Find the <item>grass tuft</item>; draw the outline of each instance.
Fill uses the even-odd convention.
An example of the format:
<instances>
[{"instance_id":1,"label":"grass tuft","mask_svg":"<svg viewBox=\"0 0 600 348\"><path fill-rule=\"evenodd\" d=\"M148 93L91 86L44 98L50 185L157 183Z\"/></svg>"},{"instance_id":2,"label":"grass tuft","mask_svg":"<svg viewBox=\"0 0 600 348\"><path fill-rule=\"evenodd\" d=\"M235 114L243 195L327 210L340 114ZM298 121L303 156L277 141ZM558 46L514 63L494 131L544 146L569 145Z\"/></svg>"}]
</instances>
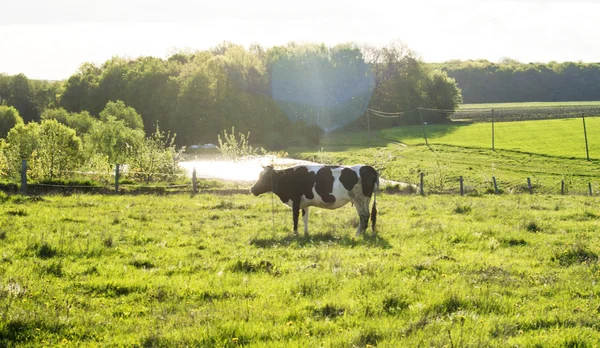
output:
<instances>
[{"instance_id":1,"label":"grass tuft","mask_svg":"<svg viewBox=\"0 0 600 348\"><path fill-rule=\"evenodd\" d=\"M23 217L28 215L27 211L23 209L19 209L15 210L10 210L6 212L6 214L12 216L16 216Z\"/></svg>"},{"instance_id":2,"label":"grass tuft","mask_svg":"<svg viewBox=\"0 0 600 348\"><path fill-rule=\"evenodd\" d=\"M40 245L37 251L37 255L39 258L46 259L51 258L57 255L57 250L49 244L45 242L41 245Z\"/></svg>"},{"instance_id":3,"label":"grass tuft","mask_svg":"<svg viewBox=\"0 0 600 348\"><path fill-rule=\"evenodd\" d=\"M581 245L577 244L567 248L567 249L557 253L552 257L552 261L556 261L562 266L569 266L577 264L588 264L593 263L598 261L598 254L585 248Z\"/></svg>"},{"instance_id":4,"label":"grass tuft","mask_svg":"<svg viewBox=\"0 0 600 348\"><path fill-rule=\"evenodd\" d=\"M130 266L131 265L139 269L151 269L156 267L153 263L147 260L139 260L137 259L130 262Z\"/></svg>"},{"instance_id":5,"label":"grass tuft","mask_svg":"<svg viewBox=\"0 0 600 348\"><path fill-rule=\"evenodd\" d=\"M542 228L536 221L532 220L528 222L525 227L527 231L535 233L542 232Z\"/></svg>"},{"instance_id":6,"label":"grass tuft","mask_svg":"<svg viewBox=\"0 0 600 348\"><path fill-rule=\"evenodd\" d=\"M454 213L459 214L466 214L471 212L472 211L472 207L469 205L457 205L454 210Z\"/></svg>"},{"instance_id":7,"label":"grass tuft","mask_svg":"<svg viewBox=\"0 0 600 348\"><path fill-rule=\"evenodd\" d=\"M343 316L346 310L344 308L335 306L331 304L327 304L321 307L315 308L312 311L314 316L322 318L333 319L334 319L340 316Z\"/></svg>"},{"instance_id":8,"label":"grass tuft","mask_svg":"<svg viewBox=\"0 0 600 348\"><path fill-rule=\"evenodd\" d=\"M408 309L410 303L406 298L395 295L388 295L383 299L382 303L383 309L386 313L391 314L396 314Z\"/></svg>"}]
</instances>

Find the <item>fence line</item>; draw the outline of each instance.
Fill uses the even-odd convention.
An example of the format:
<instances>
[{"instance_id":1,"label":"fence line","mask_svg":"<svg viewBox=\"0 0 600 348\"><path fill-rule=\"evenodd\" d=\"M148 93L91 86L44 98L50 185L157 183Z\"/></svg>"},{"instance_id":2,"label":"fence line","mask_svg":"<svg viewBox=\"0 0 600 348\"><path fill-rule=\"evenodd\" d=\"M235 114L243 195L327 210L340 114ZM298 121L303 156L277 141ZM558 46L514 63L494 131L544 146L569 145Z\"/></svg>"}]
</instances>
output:
<instances>
[{"instance_id":1,"label":"fence line","mask_svg":"<svg viewBox=\"0 0 600 348\"><path fill-rule=\"evenodd\" d=\"M28 169L26 160L22 160L20 193L24 195L28 195L28 187L45 187L54 188L77 189L106 189L114 187L114 191L117 195L123 191L118 188L123 187L139 186L137 185L120 182L121 176L124 173L120 164L115 164L115 172L96 172L74 171L64 171L60 170L57 172L65 173L69 173L93 175L100 175L115 176L114 186L104 185L100 186L88 185L71 185L43 183L28 184L27 173ZM166 189L185 188L192 187L192 193L194 194L198 193L197 186L196 168L194 166L190 184L146 185L140 186L145 189L155 189L162 188ZM157 176L163 175L166 176L187 177L187 175L178 173L171 174L157 173L129 172L124 172L128 175L135 175L139 174Z\"/></svg>"},{"instance_id":2,"label":"fence line","mask_svg":"<svg viewBox=\"0 0 600 348\"><path fill-rule=\"evenodd\" d=\"M106 185L101 186L85 185L71 185L44 183L29 184L27 180L27 161L23 160L22 167L20 192L25 195L28 193L28 188L41 187L72 189L100 189L107 190L113 187L115 193L119 194L125 192L118 187L130 187L136 184L121 183L116 179L114 186ZM169 189L184 188L191 189L192 194L198 193L198 184L196 174L196 169L194 166L190 183L183 184L163 185L144 185L139 187L142 189ZM425 180L426 176L424 172L420 172L418 178L419 184L414 186L418 189L418 193L424 196L427 194ZM468 188L465 184L463 175L458 177L459 192L461 196L468 194ZM502 194L503 191L495 175L492 177L493 193L497 195ZM557 192L565 196L568 192L569 188L564 179L557 183L556 184L560 183L560 192L557 188ZM530 194L535 194L530 176L526 178L527 192ZM594 196L593 183L588 181L587 188L587 195ZM118 180L120 166L115 165L115 176ZM445 192L435 192L442 195ZM240 193L245 192L243 189ZM547 194L550 192L543 192Z\"/></svg>"}]
</instances>

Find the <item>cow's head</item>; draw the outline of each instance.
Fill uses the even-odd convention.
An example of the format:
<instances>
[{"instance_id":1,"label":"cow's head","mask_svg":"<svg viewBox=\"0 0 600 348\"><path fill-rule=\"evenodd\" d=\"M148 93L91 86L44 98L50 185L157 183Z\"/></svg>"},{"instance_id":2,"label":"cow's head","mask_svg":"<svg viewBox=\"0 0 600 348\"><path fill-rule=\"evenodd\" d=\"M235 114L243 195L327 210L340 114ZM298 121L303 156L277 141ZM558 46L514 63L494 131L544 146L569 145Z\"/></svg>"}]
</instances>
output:
<instances>
[{"instance_id":1,"label":"cow's head","mask_svg":"<svg viewBox=\"0 0 600 348\"><path fill-rule=\"evenodd\" d=\"M276 182L277 178L276 171L272 165L264 167L263 171L260 173L259 178L254 185L250 189L251 193L257 196L264 193L268 192L272 192L274 188L277 184Z\"/></svg>"}]
</instances>

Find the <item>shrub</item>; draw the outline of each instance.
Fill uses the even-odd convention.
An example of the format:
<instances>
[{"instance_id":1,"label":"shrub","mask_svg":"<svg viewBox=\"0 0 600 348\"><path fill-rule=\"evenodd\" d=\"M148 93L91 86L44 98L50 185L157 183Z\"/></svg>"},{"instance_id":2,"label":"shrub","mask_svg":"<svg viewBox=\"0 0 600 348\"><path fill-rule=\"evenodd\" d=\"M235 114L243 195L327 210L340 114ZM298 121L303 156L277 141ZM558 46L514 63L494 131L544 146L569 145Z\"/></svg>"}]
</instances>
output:
<instances>
[{"instance_id":1,"label":"shrub","mask_svg":"<svg viewBox=\"0 0 600 348\"><path fill-rule=\"evenodd\" d=\"M185 148L183 148L177 151L174 144L175 136L171 137L170 135L160 131L157 125L155 132L149 137L144 138L134 150L129 162L130 166L130 171L136 179L141 179L147 184L154 179L167 180L172 180L176 178L176 175L181 173L181 168L177 165Z\"/></svg>"},{"instance_id":2,"label":"shrub","mask_svg":"<svg viewBox=\"0 0 600 348\"><path fill-rule=\"evenodd\" d=\"M18 124L23 124L23 120L19 114L19 112L14 107L10 106L0 105L0 138L5 138L10 130Z\"/></svg>"}]
</instances>

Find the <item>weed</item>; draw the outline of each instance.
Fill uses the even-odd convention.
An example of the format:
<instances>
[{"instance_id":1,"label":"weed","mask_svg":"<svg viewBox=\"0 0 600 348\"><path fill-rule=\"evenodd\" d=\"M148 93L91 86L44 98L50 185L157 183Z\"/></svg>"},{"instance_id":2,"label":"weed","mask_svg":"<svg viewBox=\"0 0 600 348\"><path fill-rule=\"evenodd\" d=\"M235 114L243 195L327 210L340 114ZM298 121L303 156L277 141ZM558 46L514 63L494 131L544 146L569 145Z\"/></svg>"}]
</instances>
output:
<instances>
[{"instance_id":1,"label":"weed","mask_svg":"<svg viewBox=\"0 0 600 348\"><path fill-rule=\"evenodd\" d=\"M137 259L130 262L130 266L131 265L139 269L150 269L155 267L155 265L151 262L147 260L137 260Z\"/></svg>"},{"instance_id":2,"label":"weed","mask_svg":"<svg viewBox=\"0 0 600 348\"><path fill-rule=\"evenodd\" d=\"M471 212L472 208L470 205L457 205L454 210L454 213L459 214L466 214Z\"/></svg>"},{"instance_id":3,"label":"weed","mask_svg":"<svg viewBox=\"0 0 600 348\"><path fill-rule=\"evenodd\" d=\"M384 298L382 303L383 309L386 313L391 314L395 314L401 312L405 310L409 307L409 303L407 299L396 295L389 295Z\"/></svg>"},{"instance_id":4,"label":"weed","mask_svg":"<svg viewBox=\"0 0 600 348\"><path fill-rule=\"evenodd\" d=\"M315 316L322 318L334 319L345 314L345 309L331 304L327 304L321 307L315 308L312 311Z\"/></svg>"},{"instance_id":5,"label":"weed","mask_svg":"<svg viewBox=\"0 0 600 348\"><path fill-rule=\"evenodd\" d=\"M536 221L532 220L527 223L526 222L525 228L527 231L535 233L542 232L542 228Z\"/></svg>"},{"instance_id":6,"label":"weed","mask_svg":"<svg viewBox=\"0 0 600 348\"><path fill-rule=\"evenodd\" d=\"M37 251L37 255L39 258L46 259L56 256L57 252L57 250L49 244L45 242L39 246L39 247Z\"/></svg>"},{"instance_id":7,"label":"weed","mask_svg":"<svg viewBox=\"0 0 600 348\"><path fill-rule=\"evenodd\" d=\"M112 235L110 235L103 239L103 245L108 248L110 248L114 246L114 243Z\"/></svg>"},{"instance_id":8,"label":"weed","mask_svg":"<svg viewBox=\"0 0 600 348\"><path fill-rule=\"evenodd\" d=\"M10 210L6 212L7 215L23 217L28 215L27 211L23 209L20 209L16 210Z\"/></svg>"},{"instance_id":9,"label":"weed","mask_svg":"<svg viewBox=\"0 0 600 348\"><path fill-rule=\"evenodd\" d=\"M570 266L576 264L580 264L585 263L587 264L598 261L598 255L594 252L589 250L582 245L576 244L577 245L570 246L561 252L556 253L552 258L552 261L556 261L562 266Z\"/></svg>"},{"instance_id":10,"label":"weed","mask_svg":"<svg viewBox=\"0 0 600 348\"><path fill-rule=\"evenodd\" d=\"M528 244L524 239L520 238L503 238L500 240L502 244L509 246L525 246Z\"/></svg>"}]
</instances>

